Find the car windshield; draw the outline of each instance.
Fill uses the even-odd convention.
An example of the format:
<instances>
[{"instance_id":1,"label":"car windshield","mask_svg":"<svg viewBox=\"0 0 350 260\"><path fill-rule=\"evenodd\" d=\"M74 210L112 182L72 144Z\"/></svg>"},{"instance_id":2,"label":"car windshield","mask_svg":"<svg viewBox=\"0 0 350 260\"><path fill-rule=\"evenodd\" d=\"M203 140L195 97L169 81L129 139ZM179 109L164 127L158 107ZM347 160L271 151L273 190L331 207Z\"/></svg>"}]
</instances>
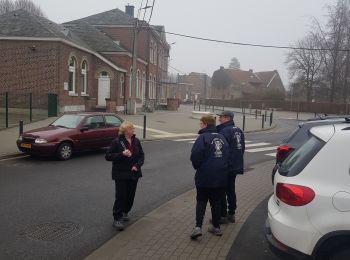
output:
<instances>
[{"instance_id":1,"label":"car windshield","mask_svg":"<svg viewBox=\"0 0 350 260\"><path fill-rule=\"evenodd\" d=\"M313 158L321 149L325 143L325 142L319 139L312 135L304 144L292 153L284 160L279 169L280 175L291 177L289 176L295 176L299 174Z\"/></svg>"},{"instance_id":2,"label":"car windshield","mask_svg":"<svg viewBox=\"0 0 350 260\"><path fill-rule=\"evenodd\" d=\"M54 122L51 125L59 127L68 128L76 128L82 120L85 117L78 115L63 115L63 116L59 118Z\"/></svg>"}]
</instances>

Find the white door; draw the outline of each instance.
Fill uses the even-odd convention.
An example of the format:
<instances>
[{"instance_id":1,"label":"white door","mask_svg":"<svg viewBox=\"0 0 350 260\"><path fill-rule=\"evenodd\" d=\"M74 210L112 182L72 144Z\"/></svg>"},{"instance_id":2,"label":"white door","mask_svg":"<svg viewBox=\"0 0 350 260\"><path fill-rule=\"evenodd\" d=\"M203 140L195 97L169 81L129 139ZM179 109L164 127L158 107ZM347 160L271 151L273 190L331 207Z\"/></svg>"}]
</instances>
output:
<instances>
[{"instance_id":1,"label":"white door","mask_svg":"<svg viewBox=\"0 0 350 260\"><path fill-rule=\"evenodd\" d=\"M109 76L100 76L98 82L98 106L106 106L106 98L110 98L110 80Z\"/></svg>"}]
</instances>

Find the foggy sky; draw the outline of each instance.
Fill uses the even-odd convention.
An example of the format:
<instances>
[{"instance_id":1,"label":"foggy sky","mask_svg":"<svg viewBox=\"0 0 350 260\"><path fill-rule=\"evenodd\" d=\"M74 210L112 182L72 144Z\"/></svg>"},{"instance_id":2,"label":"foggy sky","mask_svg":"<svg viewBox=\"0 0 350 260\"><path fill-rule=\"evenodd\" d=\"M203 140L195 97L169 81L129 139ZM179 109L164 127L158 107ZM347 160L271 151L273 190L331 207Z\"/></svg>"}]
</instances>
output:
<instances>
[{"instance_id":1,"label":"foggy sky","mask_svg":"<svg viewBox=\"0 0 350 260\"><path fill-rule=\"evenodd\" d=\"M304 37L310 29L312 17L317 18L323 25L326 21L327 8L325 8L326 4L334 4L337 0L215 0L156 0L150 24L165 26L166 31L200 37L227 41L258 44L289 46ZM207 73L210 77L213 72L221 66L227 67L232 57L237 57L243 70L252 69L256 71L278 70L287 89L288 85L288 75L285 63L286 50L249 47L208 42L184 38L172 35L167 35L168 43L176 42L171 49L170 65L176 69L169 68L169 72L177 74L195 72ZM124 10L126 4L135 5L135 14L141 5L141 0L101 0L97 1L87 0L33 0L33 2L40 6L49 19L57 23L61 23L81 18L116 8ZM151 11L147 8L146 19L147 21ZM146 5L147 0L143 0L142 7ZM148 4L152 4L154 0L148 0Z\"/></svg>"}]
</instances>

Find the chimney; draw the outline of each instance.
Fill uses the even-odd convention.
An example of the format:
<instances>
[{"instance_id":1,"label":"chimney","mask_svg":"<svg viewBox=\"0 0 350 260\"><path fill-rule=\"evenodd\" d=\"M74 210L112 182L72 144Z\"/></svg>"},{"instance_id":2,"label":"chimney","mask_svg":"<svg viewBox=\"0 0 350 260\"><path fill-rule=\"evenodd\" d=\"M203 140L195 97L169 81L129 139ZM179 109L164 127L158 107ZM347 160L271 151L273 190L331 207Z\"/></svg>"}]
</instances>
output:
<instances>
[{"instance_id":1,"label":"chimney","mask_svg":"<svg viewBox=\"0 0 350 260\"><path fill-rule=\"evenodd\" d=\"M127 4L129 5L125 6L125 13L132 17L134 17L134 6L132 5Z\"/></svg>"},{"instance_id":2,"label":"chimney","mask_svg":"<svg viewBox=\"0 0 350 260\"><path fill-rule=\"evenodd\" d=\"M249 69L249 72L253 73L253 69Z\"/></svg>"},{"instance_id":3,"label":"chimney","mask_svg":"<svg viewBox=\"0 0 350 260\"><path fill-rule=\"evenodd\" d=\"M220 66L220 70L224 70L224 66Z\"/></svg>"}]
</instances>

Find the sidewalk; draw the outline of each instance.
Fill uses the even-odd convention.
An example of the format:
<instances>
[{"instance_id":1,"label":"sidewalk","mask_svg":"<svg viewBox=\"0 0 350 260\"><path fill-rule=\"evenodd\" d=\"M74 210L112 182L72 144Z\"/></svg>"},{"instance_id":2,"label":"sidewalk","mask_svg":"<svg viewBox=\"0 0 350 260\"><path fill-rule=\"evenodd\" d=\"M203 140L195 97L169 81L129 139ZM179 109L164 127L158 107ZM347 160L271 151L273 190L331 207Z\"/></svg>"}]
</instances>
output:
<instances>
[{"instance_id":1,"label":"sidewalk","mask_svg":"<svg viewBox=\"0 0 350 260\"><path fill-rule=\"evenodd\" d=\"M152 113L139 114L135 115L125 115L121 114L120 116L126 120L131 121L135 126L136 135L141 139L143 139L143 129L144 115L146 115L147 130L146 133L146 140L177 138L190 138L196 136L199 128L199 120L191 118L193 106L181 106L179 111L156 111ZM0 152L0 158L6 158L16 156L21 154L16 145L16 141L19 135L19 127L13 127L6 129L0 130L0 141L1 145ZM257 131L261 129L261 118L256 120L254 116L246 116L246 123L245 132ZM48 118L44 120L24 125L24 131L32 130L33 129L46 126L53 122L56 118ZM242 127L243 116L236 112L234 120L239 127ZM267 121L265 129L270 129ZM217 109L215 113L220 112ZM271 127L275 127L274 123Z\"/></svg>"},{"instance_id":2,"label":"sidewalk","mask_svg":"<svg viewBox=\"0 0 350 260\"><path fill-rule=\"evenodd\" d=\"M225 260L230 249L242 226L250 214L260 202L273 192L273 188L271 182L271 170L274 164L274 160L254 165L254 169L247 172L242 176L238 176L236 182L237 202L236 223L221 225L224 235L220 237L215 236L207 232L208 221L211 216L208 204L203 227L203 236L196 241L190 240L189 236L195 224L195 201L196 193L195 189L189 191L171 200L159 207L129 226L86 258L86 260L105 259L114 260L128 259L132 260L147 259L216 259Z\"/></svg>"}]
</instances>

